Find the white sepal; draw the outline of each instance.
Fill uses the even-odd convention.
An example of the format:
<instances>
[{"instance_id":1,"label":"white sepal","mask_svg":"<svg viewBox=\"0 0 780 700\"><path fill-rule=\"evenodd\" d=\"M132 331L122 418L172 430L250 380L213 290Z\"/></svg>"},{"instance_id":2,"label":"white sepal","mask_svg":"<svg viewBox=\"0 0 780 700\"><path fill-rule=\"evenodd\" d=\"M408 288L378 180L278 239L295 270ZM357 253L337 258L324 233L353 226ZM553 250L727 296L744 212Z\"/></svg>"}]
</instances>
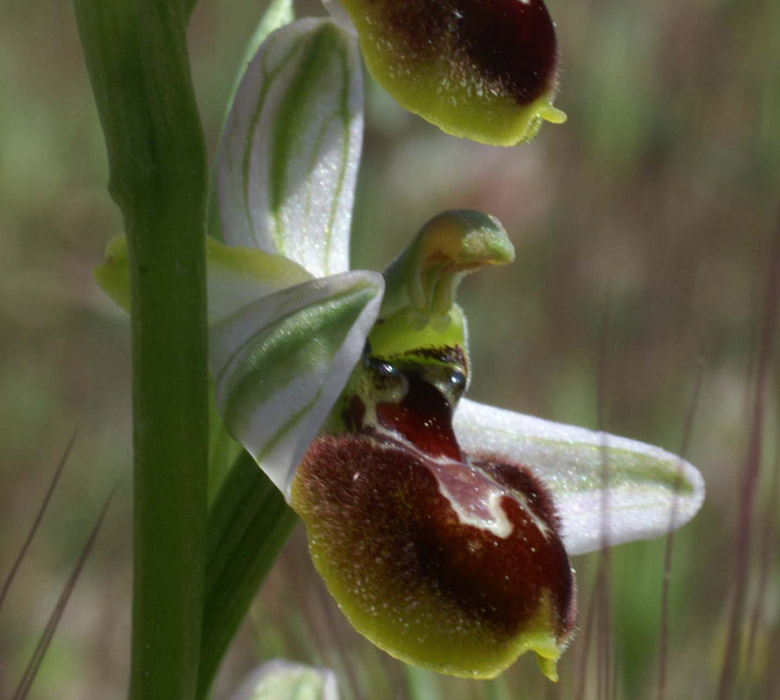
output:
<instances>
[{"instance_id":1,"label":"white sepal","mask_svg":"<svg viewBox=\"0 0 780 700\"><path fill-rule=\"evenodd\" d=\"M355 184L362 139L362 80L356 39L331 20L306 18L285 26L268 36L242 78L227 122L217 162L219 205L225 243L257 248L295 260L317 278L348 270L350 228Z\"/></svg>"},{"instance_id":2,"label":"white sepal","mask_svg":"<svg viewBox=\"0 0 780 700\"><path fill-rule=\"evenodd\" d=\"M216 383L216 404L228 431L250 453L273 482L287 497L295 469L334 405L361 356L367 336L376 319L384 289L384 281L380 274L371 272L350 272L326 278L312 280L280 291L250 304L210 329L210 368Z\"/></svg>"},{"instance_id":3,"label":"white sepal","mask_svg":"<svg viewBox=\"0 0 780 700\"><path fill-rule=\"evenodd\" d=\"M330 669L312 667L301 664L280 660L274 660L262 665L247 678L231 700L339 700L339 696L335 674Z\"/></svg>"},{"instance_id":4,"label":"white sepal","mask_svg":"<svg viewBox=\"0 0 780 700\"><path fill-rule=\"evenodd\" d=\"M603 540L610 545L664 535L671 527L678 528L692 518L704 500L704 484L701 474L691 464L664 450L636 441L582 428L560 424L463 399L459 404L454 417L455 432L462 449L469 454L493 455L531 469L550 490L562 527L562 538L569 554L578 554L599 549ZM606 493L603 487L606 460Z\"/></svg>"}]
</instances>

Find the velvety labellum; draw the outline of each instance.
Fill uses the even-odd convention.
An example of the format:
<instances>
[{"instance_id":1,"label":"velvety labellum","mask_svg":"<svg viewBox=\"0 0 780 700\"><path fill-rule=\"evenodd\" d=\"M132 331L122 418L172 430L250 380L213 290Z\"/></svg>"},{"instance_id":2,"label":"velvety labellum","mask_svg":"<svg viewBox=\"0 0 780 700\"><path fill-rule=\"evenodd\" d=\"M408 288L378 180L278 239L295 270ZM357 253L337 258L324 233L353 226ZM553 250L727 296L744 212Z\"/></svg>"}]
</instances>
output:
<instances>
[{"instance_id":1,"label":"velvety labellum","mask_svg":"<svg viewBox=\"0 0 780 700\"><path fill-rule=\"evenodd\" d=\"M493 677L526 651L532 649L545 659L556 660L572 631L574 618L574 582L569 560L557 534L554 516L539 484L516 466L489 462L438 462L398 444L368 436L343 435L318 437L307 453L293 481L292 504L306 524L313 561L351 624L377 645L402 660L440 672L469 677ZM509 525L497 534L492 522L497 515Z\"/></svg>"},{"instance_id":2,"label":"velvety labellum","mask_svg":"<svg viewBox=\"0 0 780 700\"><path fill-rule=\"evenodd\" d=\"M557 86L558 53L554 24L542 0L342 0L356 26L367 65L376 79L405 107L431 121L450 133L502 146L526 140L535 134L542 119L560 122L566 117L551 105Z\"/></svg>"},{"instance_id":3,"label":"velvety labellum","mask_svg":"<svg viewBox=\"0 0 780 700\"><path fill-rule=\"evenodd\" d=\"M544 486L526 469L489 456L470 457L461 453L452 431L450 401L415 369L402 371L407 393L401 401L378 401L370 412L356 396L347 404L354 433L319 437L309 449L297 471L292 488L292 504L306 524L312 558L350 623L377 645L402 660L437 671L467 677L493 677L527 650L536 651L548 676L555 677L554 663L572 633L575 613L574 580L568 557L558 534L558 520Z\"/></svg>"}]
</instances>

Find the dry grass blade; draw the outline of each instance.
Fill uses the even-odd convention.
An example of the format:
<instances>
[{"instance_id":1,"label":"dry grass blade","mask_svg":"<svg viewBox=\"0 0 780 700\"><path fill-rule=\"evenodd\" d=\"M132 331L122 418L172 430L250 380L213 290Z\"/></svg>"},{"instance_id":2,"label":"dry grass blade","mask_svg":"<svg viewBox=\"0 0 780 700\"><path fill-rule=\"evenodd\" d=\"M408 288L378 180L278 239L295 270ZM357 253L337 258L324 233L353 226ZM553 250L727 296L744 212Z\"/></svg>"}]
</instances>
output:
<instances>
[{"instance_id":1,"label":"dry grass blade","mask_svg":"<svg viewBox=\"0 0 780 700\"><path fill-rule=\"evenodd\" d=\"M602 431L601 452L601 494L600 501L601 523L601 545L597 573L588 607L584 629L584 647L580 662L577 696L578 700L585 697L587 686L587 671L592 630L596 628L597 662L597 697L609 699L610 694L611 660L611 620L609 584L610 560L608 543L609 521L609 469L606 436L606 415L608 336L610 311L610 295L608 292L604 306L599 347L598 370L598 392L597 417L598 429Z\"/></svg>"},{"instance_id":2,"label":"dry grass blade","mask_svg":"<svg viewBox=\"0 0 780 700\"><path fill-rule=\"evenodd\" d=\"M661 627L659 643L657 700L663 700L665 696L666 683L668 636L669 596L674 537L674 524L677 518L677 498L672 503L666 542L662 588L661 615ZM703 364L699 363L692 396L684 427L674 491L678 493L680 488L683 464L686 457L690 435L692 431L694 419L698 405L703 375Z\"/></svg>"},{"instance_id":3,"label":"dry grass blade","mask_svg":"<svg viewBox=\"0 0 780 700\"><path fill-rule=\"evenodd\" d=\"M609 517L609 463L606 430L606 415L608 340L611 300L611 295L608 293L604 310L600 347L598 373L598 427L601 432L601 544L597 582L597 595L596 610L597 618L598 688L597 697L610 700L612 671L611 606L610 580L611 564L608 536L611 527Z\"/></svg>"},{"instance_id":4,"label":"dry grass blade","mask_svg":"<svg viewBox=\"0 0 780 700\"><path fill-rule=\"evenodd\" d=\"M98 518L64 587L32 655L27 667L13 696L13 700L24 700L32 686L63 613L88 556L92 549L113 496L113 491L107 498Z\"/></svg>"},{"instance_id":5,"label":"dry grass blade","mask_svg":"<svg viewBox=\"0 0 780 700\"><path fill-rule=\"evenodd\" d=\"M772 357L780 290L780 220L779 216L772 246L757 371L756 388L752 413L750 437L743 471L736 542L736 551L733 595L727 634L727 639L718 692L718 700L726 700L730 695L737 661L740 632L742 626L744 602L748 579L749 547L752 530L752 517L760 467L764 417L768 391L770 366Z\"/></svg>"},{"instance_id":6,"label":"dry grass blade","mask_svg":"<svg viewBox=\"0 0 780 700\"><path fill-rule=\"evenodd\" d=\"M6 578L0 591L0 610L2 606L12 583L35 535L41 522L75 442L77 432L74 431L64 451L50 482L49 486L33 523L29 531L21 549L15 560L9 573Z\"/></svg>"},{"instance_id":7,"label":"dry grass blade","mask_svg":"<svg viewBox=\"0 0 780 700\"><path fill-rule=\"evenodd\" d=\"M763 700L775 700L778 696L778 689L780 689L780 665L776 664L771 664L765 680L765 684ZM769 659L777 658L778 651L780 651L780 625L777 625L770 641L767 657Z\"/></svg>"},{"instance_id":8,"label":"dry grass blade","mask_svg":"<svg viewBox=\"0 0 780 700\"><path fill-rule=\"evenodd\" d=\"M775 460L772 476L769 499L765 509L759 558L759 578L756 596L749 626L747 647L745 675L748 683L750 682L753 655L762 614L766 609L769 576L775 550L775 534L777 510L780 505L780 454ZM768 659L773 657L767 655Z\"/></svg>"},{"instance_id":9,"label":"dry grass blade","mask_svg":"<svg viewBox=\"0 0 780 700\"><path fill-rule=\"evenodd\" d=\"M596 580L592 587L582 632L583 640L583 649L580 660L576 700L584 700L587 689L587 682L588 678L587 673L589 654L593 626L593 619L598 589Z\"/></svg>"},{"instance_id":10,"label":"dry grass blade","mask_svg":"<svg viewBox=\"0 0 780 700\"><path fill-rule=\"evenodd\" d=\"M613 693L613 688L612 684L616 671L613 667L613 659L610 573L611 569L611 559L608 550L605 550L601 557L598 581L598 594L597 598L598 616L597 637L598 661L598 699L611 700Z\"/></svg>"}]
</instances>

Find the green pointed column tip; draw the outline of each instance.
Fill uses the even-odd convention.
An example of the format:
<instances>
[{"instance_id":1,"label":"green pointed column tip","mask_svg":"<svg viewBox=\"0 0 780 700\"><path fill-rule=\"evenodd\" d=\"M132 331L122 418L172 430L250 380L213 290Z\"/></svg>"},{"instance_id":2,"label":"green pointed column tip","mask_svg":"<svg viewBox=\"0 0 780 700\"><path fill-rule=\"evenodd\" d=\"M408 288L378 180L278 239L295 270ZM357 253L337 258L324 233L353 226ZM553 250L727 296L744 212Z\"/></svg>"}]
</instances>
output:
<instances>
[{"instance_id":1,"label":"green pointed column tip","mask_svg":"<svg viewBox=\"0 0 780 700\"><path fill-rule=\"evenodd\" d=\"M515 257L514 248L502 225L495 217L475 211L455 210L443 212L427 222L409 245L385 270L386 291L379 317L382 325L394 326L396 331L403 330L400 326L406 326L409 331L422 331L428 326L434 333L443 334L456 331L463 326L462 314L455 304L456 291L464 276L483 267L511 263Z\"/></svg>"}]
</instances>

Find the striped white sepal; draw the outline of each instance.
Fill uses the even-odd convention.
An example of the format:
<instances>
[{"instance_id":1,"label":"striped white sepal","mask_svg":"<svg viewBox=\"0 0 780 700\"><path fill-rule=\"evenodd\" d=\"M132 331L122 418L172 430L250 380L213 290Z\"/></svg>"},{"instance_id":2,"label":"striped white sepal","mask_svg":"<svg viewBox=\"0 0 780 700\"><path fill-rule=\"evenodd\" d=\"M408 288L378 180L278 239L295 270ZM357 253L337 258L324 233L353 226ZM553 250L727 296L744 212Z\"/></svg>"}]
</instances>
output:
<instances>
[{"instance_id":1,"label":"striped white sepal","mask_svg":"<svg viewBox=\"0 0 780 700\"><path fill-rule=\"evenodd\" d=\"M268 36L241 80L224 133L217 164L219 204L224 238L227 244L258 248L290 258L318 277L348 270L350 224L363 129L362 102L362 80L356 39L328 19L304 19L282 27Z\"/></svg>"},{"instance_id":2,"label":"striped white sepal","mask_svg":"<svg viewBox=\"0 0 780 700\"><path fill-rule=\"evenodd\" d=\"M606 543L612 545L634 540L656 537L668 531L674 513L673 528L681 527L698 511L704 499L704 482L698 470L682 459L661 449L632 440L582 428L560 424L465 400L459 403L454 420L454 428L461 447L469 454L491 454L504 457L506 461L526 466L539 476L550 490L562 525L562 538L569 554L578 554L599 549L603 531ZM606 494L602 488L605 459L607 478Z\"/></svg>"},{"instance_id":3,"label":"striped white sepal","mask_svg":"<svg viewBox=\"0 0 780 700\"><path fill-rule=\"evenodd\" d=\"M250 454L287 498L294 471L310 443L316 436L359 360L368 334L376 319L384 289L384 281L380 274L371 272L350 272L325 278L312 280L275 293L247 306L210 329L210 368L215 379L217 407L229 432Z\"/></svg>"}]
</instances>

